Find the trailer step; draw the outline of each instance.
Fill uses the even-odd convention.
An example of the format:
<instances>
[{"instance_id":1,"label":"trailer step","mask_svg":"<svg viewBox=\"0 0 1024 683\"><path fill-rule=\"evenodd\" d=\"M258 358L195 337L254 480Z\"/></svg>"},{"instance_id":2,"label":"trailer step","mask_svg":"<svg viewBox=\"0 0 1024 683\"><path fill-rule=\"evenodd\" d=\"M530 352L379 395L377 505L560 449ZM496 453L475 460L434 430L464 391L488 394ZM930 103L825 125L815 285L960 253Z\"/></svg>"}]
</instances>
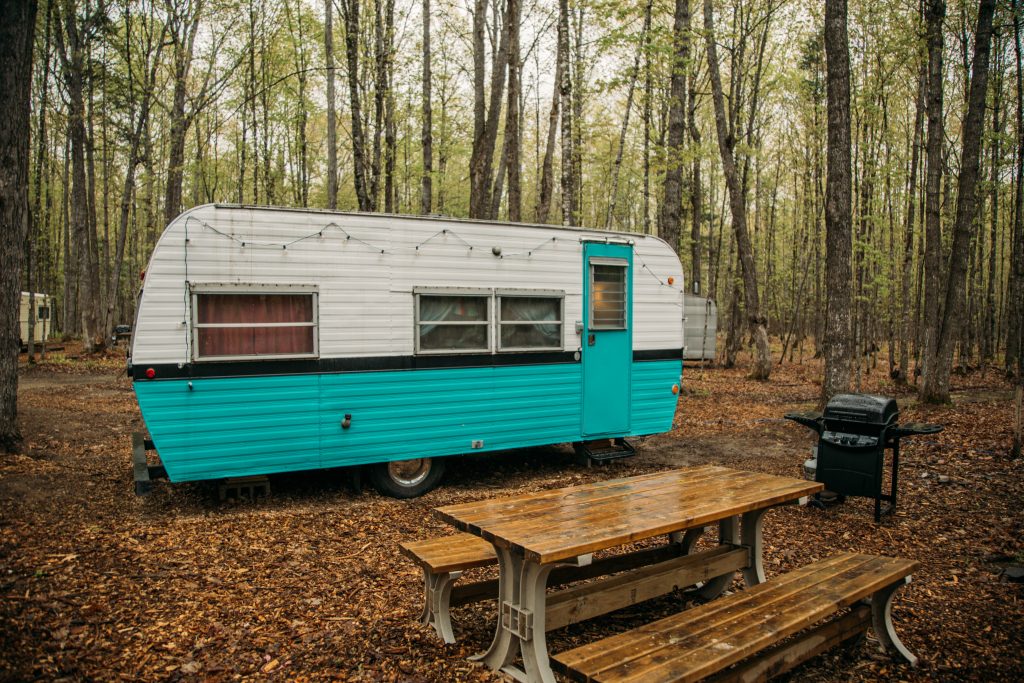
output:
<instances>
[{"instance_id":1,"label":"trailer step","mask_svg":"<svg viewBox=\"0 0 1024 683\"><path fill-rule=\"evenodd\" d=\"M238 500L245 499L251 502L256 500L258 496L267 497L270 493L270 482L268 477L264 475L252 476L226 479L219 483L218 488L219 500L224 501L230 498Z\"/></svg>"},{"instance_id":2,"label":"trailer step","mask_svg":"<svg viewBox=\"0 0 1024 683\"><path fill-rule=\"evenodd\" d=\"M578 455L589 462L605 462L630 457L636 454L635 448L623 438L603 439L576 443L576 450Z\"/></svg>"}]
</instances>

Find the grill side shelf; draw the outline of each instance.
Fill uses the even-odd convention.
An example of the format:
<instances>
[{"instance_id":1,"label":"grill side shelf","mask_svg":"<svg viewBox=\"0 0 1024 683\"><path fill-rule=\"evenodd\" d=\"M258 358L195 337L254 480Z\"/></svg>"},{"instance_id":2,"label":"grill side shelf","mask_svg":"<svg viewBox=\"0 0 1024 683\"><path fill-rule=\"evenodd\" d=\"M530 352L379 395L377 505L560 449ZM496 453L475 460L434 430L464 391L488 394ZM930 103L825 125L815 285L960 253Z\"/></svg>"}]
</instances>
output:
<instances>
[{"instance_id":1,"label":"grill side shelf","mask_svg":"<svg viewBox=\"0 0 1024 683\"><path fill-rule=\"evenodd\" d=\"M784 418L798 423L806 427L815 431L820 434L823 428L822 412L809 411L807 412L792 412L784 414Z\"/></svg>"},{"instance_id":2,"label":"grill side shelf","mask_svg":"<svg viewBox=\"0 0 1024 683\"><path fill-rule=\"evenodd\" d=\"M889 430L888 434L890 438L899 438L918 435L929 435L938 433L944 430L942 425L925 423L908 423L903 425L899 425Z\"/></svg>"}]
</instances>

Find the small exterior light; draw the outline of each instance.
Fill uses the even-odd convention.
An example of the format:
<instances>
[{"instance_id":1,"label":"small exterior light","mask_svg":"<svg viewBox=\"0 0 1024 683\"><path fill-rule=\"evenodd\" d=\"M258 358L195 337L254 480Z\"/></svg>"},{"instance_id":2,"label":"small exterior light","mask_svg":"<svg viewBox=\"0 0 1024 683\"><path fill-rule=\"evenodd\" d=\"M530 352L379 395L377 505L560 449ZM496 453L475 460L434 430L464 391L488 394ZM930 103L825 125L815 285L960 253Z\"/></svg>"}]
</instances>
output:
<instances>
[{"instance_id":1,"label":"small exterior light","mask_svg":"<svg viewBox=\"0 0 1024 683\"><path fill-rule=\"evenodd\" d=\"M147 368L145 372L145 375L147 379L151 379L155 378L156 374L155 369L153 368Z\"/></svg>"},{"instance_id":2,"label":"small exterior light","mask_svg":"<svg viewBox=\"0 0 1024 683\"><path fill-rule=\"evenodd\" d=\"M674 277L670 276L669 276L667 280L667 281L669 285L673 285L674 283Z\"/></svg>"},{"instance_id":3,"label":"small exterior light","mask_svg":"<svg viewBox=\"0 0 1024 683\"><path fill-rule=\"evenodd\" d=\"M680 390L680 388L678 384L674 384L672 387L672 393L674 394L678 394Z\"/></svg>"}]
</instances>

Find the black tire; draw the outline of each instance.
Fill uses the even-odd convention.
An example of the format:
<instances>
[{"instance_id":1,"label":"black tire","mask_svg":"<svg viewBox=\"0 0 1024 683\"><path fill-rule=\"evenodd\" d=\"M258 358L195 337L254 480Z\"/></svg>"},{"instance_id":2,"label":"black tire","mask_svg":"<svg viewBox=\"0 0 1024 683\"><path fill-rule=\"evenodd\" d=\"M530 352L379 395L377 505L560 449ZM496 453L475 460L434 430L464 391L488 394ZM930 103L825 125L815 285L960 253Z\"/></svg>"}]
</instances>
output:
<instances>
[{"instance_id":1,"label":"black tire","mask_svg":"<svg viewBox=\"0 0 1024 683\"><path fill-rule=\"evenodd\" d=\"M433 489L439 484L445 470L445 460L440 458L418 458L409 460L378 463L370 466L370 478L374 486L381 494L401 499L415 498Z\"/></svg>"}]
</instances>

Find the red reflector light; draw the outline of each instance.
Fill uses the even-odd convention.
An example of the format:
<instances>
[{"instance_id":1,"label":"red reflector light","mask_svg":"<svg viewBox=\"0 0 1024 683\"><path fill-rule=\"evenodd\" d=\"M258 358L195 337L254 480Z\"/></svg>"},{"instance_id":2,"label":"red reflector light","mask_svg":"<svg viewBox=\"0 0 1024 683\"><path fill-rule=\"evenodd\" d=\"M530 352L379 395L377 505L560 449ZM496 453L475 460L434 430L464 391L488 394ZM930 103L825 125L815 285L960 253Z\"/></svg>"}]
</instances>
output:
<instances>
[{"instance_id":1,"label":"red reflector light","mask_svg":"<svg viewBox=\"0 0 1024 683\"><path fill-rule=\"evenodd\" d=\"M148 368L145 372L145 376L149 379L153 379L156 375L156 371L152 368Z\"/></svg>"}]
</instances>

